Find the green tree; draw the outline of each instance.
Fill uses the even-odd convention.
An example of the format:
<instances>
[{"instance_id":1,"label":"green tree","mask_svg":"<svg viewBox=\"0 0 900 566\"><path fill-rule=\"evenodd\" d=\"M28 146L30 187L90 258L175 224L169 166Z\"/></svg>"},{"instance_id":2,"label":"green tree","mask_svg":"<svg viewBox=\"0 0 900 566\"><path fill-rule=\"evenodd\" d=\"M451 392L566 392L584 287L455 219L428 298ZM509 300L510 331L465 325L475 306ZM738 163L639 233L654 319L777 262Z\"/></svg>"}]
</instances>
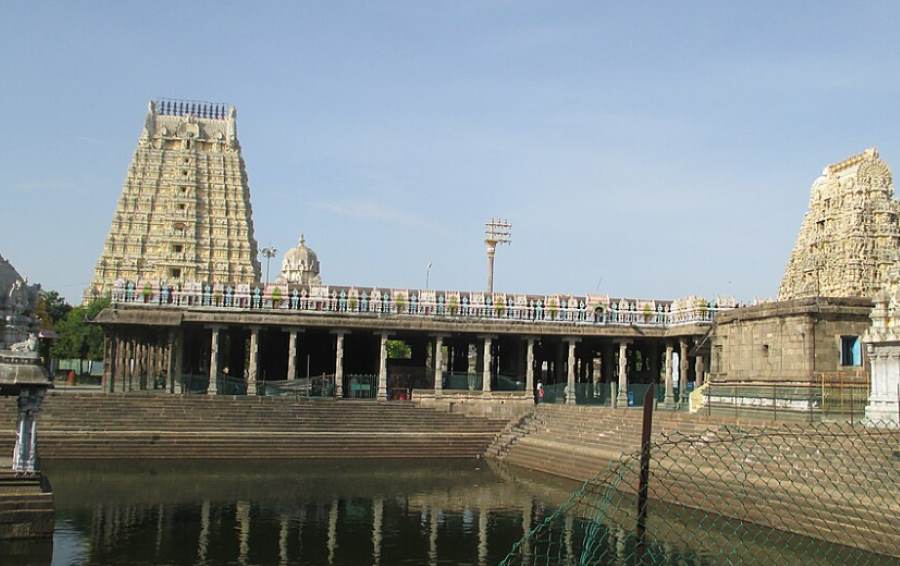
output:
<instances>
[{"instance_id":1,"label":"green tree","mask_svg":"<svg viewBox=\"0 0 900 566\"><path fill-rule=\"evenodd\" d=\"M410 346L401 340L388 340L386 345L387 349L387 357L390 359L411 359L411 350Z\"/></svg>"},{"instance_id":2,"label":"green tree","mask_svg":"<svg viewBox=\"0 0 900 566\"><path fill-rule=\"evenodd\" d=\"M51 356L60 359L78 359L99 360L103 358L103 331L101 327L92 323L98 313L109 305L109 298L97 299L86 305L82 305L71 309L55 326L57 338L51 349Z\"/></svg>"},{"instance_id":3,"label":"green tree","mask_svg":"<svg viewBox=\"0 0 900 566\"><path fill-rule=\"evenodd\" d=\"M35 311L36 316L40 319L42 328L47 330L54 329L56 324L62 319L74 308L66 302L64 298L60 296L58 291L41 291Z\"/></svg>"}]
</instances>

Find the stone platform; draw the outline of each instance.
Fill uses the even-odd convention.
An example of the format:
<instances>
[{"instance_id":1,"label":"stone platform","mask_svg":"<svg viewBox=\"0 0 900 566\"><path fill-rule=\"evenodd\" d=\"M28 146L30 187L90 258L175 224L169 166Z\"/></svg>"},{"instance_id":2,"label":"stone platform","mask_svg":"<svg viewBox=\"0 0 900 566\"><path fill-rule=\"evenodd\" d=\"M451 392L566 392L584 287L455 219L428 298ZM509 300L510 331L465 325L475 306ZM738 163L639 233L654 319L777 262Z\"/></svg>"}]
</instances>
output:
<instances>
[{"instance_id":1,"label":"stone platform","mask_svg":"<svg viewBox=\"0 0 900 566\"><path fill-rule=\"evenodd\" d=\"M54 528L54 510L53 495L48 482L39 474L23 477L18 476L10 471L11 459L0 459L0 540L12 539L47 538L52 536Z\"/></svg>"}]
</instances>

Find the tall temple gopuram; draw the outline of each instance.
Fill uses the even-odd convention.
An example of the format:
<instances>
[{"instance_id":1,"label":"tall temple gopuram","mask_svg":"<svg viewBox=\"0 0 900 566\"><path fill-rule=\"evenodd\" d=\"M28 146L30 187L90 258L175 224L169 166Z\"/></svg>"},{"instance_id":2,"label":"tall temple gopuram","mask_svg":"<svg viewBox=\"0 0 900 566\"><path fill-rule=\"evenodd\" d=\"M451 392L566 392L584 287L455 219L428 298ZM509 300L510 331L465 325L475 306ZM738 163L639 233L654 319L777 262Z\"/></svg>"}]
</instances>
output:
<instances>
[{"instance_id":1,"label":"tall temple gopuram","mask_svg":"<svg viewBox=\"0 0 900 566\"><path fill-rule=\"evenodd\" d=\"M887 283L890 270L897 264L900 241L900 204L893 197L893 184L890 169L879 157L877 149L871 148L840 162L827 166L812 185L810 203L780 286L779 301L808 297L858 297L871 298Z\"/></svg>"},{"instance_id":2,"label":"tall temple gopuram","mask_svg":"<svg viewBox=\"0 0 900 566\"><path fill-rule=\"evenodd\" d=\"M134 153L103 250L97 262L92 283L85 293L86 299L109 293L117 279L165 282L172 284L190 281L197 282L239 284L259 281L260 271L254 234L248 180L236 133L236 109L232 106L204 102L161 100L150 102L147 116Z\"/></svg>"}]
</instances>

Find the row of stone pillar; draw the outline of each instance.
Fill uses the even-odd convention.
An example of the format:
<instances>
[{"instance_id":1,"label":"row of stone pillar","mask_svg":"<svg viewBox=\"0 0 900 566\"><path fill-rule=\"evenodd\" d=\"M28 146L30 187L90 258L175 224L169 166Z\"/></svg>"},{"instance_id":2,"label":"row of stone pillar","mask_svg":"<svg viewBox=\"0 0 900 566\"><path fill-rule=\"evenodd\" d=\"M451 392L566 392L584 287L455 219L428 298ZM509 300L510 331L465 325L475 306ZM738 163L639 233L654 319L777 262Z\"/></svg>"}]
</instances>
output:
<instances>
[{"instance_id":1,"label":"row of stone pillar","mask_svg":"<svg viewBox=\"0 0 900 566\"><path fill-rule=\"evenodd\" d=\"M665 398L663 407L675 408L680 403L684 403L687 397L687 387L689 367L688 354L688 339L679 339L679 401L674 398L673 370L674 346L670 343L666 343L665 366ZM622 406L628 406L628 365L627 361L628 347L633 341L628 339L621 339L616 341L619 347L618 366L618 393L615 404ZM576 337L570 337L565 339L568 345L567 383L565 400L567 404L574 404L576 400L575 390L576 380L576 345L581 339ZM702 355L696 355L695 360L695 372L697 376L697 386L703 385L704 360ZM532 374L531 359L533 344L533 339L529 339L529 358L528 371Z\"/></svg>"},{"instance_id":2,"label":"row of stone pillar","mask_svg":"<svg viewBox=\"0 0 900 566\"><path fill-rule=\"evenodd\" d=\"M108 336L105 345L104 359L108 361L104 368L104 390L108 392L125 392L150 387L151 381L162 375L166 376L165 389L176 394L181 392L180 378L183 354L183 336L179 328L169 331L167 343L157 339L143 340L135 336ZM247 369L247 395L257 395L260 327L254 326L250 328L249 351ZM620 339L615 341L619 348L617 405L628 406L628 348L632 340ZM211 332L208 395L218 394L219 355L221 332L225 326L209 326ZM566 403L575 404L577 371L576 346L582 338L565 337L564 342L568 345ZM482 357L482 392L491 393L494 335L479 336L483 340ZM344 340L347 330L335 330L335 395L343 397L344 357ZM387 342L392 333L382 332L380 336L377 394L378 399L387 399ZM435 395L443 395L443 347L446 334L436 334L434 338L433 362ZM664 406L674 408L677 402L672 381L674 345L667 342L665 357L665 391ZM288 379L295 379L297 372L296 362L298 347L298 337L302 329L290 327L284 329L288 334ZM534 390L534 352L536 337L526 337L525 390L527 394ZM679 390L683 401L686 395L688 369L688 339L681 339L679 344L680 376ZM698 354L694 359L698 386L703 384L704 358Z\"/></svg>"},{"instance_id":3,"label":"row of stone pillar","mask_svg":"<svg viewBox=\"0 0 900 566\"><path fill-rule=\"evenodd\" d=\"M165 340L161 340L158 335L147 339L136 335L107 335L104 341L104 364L102 380L102 389L107 393L132 391L157 388L156 380L163 376L162 387L171 392L180 393L180 373L182 354L181 331L173 329L168 332Z\"/></svg>"}]
</instances>

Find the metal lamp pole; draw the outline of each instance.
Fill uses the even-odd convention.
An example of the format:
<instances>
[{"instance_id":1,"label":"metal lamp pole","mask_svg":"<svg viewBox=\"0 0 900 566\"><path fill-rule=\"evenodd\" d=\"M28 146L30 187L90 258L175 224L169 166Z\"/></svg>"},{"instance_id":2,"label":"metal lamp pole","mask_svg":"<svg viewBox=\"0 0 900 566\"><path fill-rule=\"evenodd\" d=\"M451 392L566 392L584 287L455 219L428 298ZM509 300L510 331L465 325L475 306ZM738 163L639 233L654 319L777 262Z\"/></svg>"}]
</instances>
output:
<instances>
[{"instance_id":1,"label":"metal lamp pole","mask_svg":"<svg viewBox=\"0 0 900 566\"><path fill-rule=\"evenodd\" d=\"M488 274L487 287L488 293L493 293L494 260L495 256L496 248L498 244L509 244L511 241L511 223L507 220L496 218L491 218L485 225L485 242L487 254L488 266Z\"/></svg>"},{"instance_id":2,"label":"metal lamp pole","mask_svg":"<svg viewBox=\"0 0 900 566\"><path fill-rule=\"evenodd\" d=\"M268 286L269 282L269 274L270 260L277 254L277 249L271 246L263 248L260 252L266 259L266 274L265 285Z\"/></svg>"},{"instance_id":3,"label":"metal lamp pole","mask_svg":"<svg viewBox=\"0 0 900 566\"><path fill-rule=\"evenodd\" d=\"M429 290L429 283L430 271L432 267L432 262L428 262L426 266L425 290Z\"/></svg>"}]
</instances>

